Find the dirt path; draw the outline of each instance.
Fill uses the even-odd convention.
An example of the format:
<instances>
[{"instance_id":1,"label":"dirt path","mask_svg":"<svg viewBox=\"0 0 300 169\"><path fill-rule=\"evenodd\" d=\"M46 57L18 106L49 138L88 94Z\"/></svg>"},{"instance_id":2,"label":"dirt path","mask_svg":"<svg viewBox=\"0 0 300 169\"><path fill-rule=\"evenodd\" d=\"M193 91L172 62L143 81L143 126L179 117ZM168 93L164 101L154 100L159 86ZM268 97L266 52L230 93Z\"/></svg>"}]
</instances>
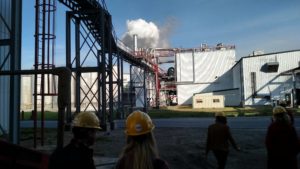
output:
<instances>
[{"instance_id":1,"label":"dirt path","mask_svg":"<svg viewBox=\"0 0 300 169\"><path fill-rule=\"evenodd\" d=\"M215 168L216 162L212 154L210 152L206 160L204 155L206 135L206 129L192 128L159 128L154 131L161 157L167 161L172 169L197 169L201 168L206 169ZM241 146L242 150L241 152L237 152L231 149L227 165L227 168L234 169L262 169L266 168L266 154L264 146L264 136L266 131L260 130L247 130L232 130L233 137L236 139L237 143ZM115 130L108 136L99 135L98 141L95 147L95 152L97 155L109 157L118 157L119 154L125 142L125 136L122 130Z\"/></svg>"},{"instance_id":2,"label":"dirt path","mask_svg":"<svg viewBox=\"0 0 300 169\"><path fill-rule=\"evenodd\" d=\"M165 159L169 164L171 169L209 169L216 168L216 161L211 151L209 154L206 160L204 154L205 149L206 133L207 129L203 128L155 128L154 133L161 158ZM264 138L267 130L257 129L232 129L232 134L236 141L241 147L242 151L240 152L231 149L227 163L227 169L266 169L266 151L264 145ZM125 144L125 135L122 129L116 129L108 135L103 132L98 132L97 139L94 149L95 156L100 158L107 157L117 158L122 149ZM55 148L56 140L56 131L52 129L52 132L47 132L45 145L51 145L47 152L50 153ZM29 147L32 146L32 140L21 141L21 145ZM65 132L65 143L68 143L72 136L70 132ZM300 156L299 154L298 161L300 167Z\"/></svg>"}]
</instances>

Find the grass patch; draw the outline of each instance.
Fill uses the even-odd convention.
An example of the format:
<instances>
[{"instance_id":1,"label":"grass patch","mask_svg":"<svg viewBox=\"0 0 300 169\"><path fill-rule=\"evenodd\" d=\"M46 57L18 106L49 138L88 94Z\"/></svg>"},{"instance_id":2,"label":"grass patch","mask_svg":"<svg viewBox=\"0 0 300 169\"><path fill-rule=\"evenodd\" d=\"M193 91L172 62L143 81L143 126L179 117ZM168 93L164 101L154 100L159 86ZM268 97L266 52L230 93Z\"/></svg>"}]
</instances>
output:
<instances>
[{"instance_id":1,"label":"grass patch","mask_svg":"<svg viewBox=\"0 0 300 169\"><path fill-rule=\"evenodd\" d=\"M57 120L58 116L58 113L57 112L45 111L45 119L48 120ZM21 120L33 120L33 117L32 112L24 112L24 114L21 112L20 116ZM41 120L41 112L38 112L37 115L37 120Z\"/></svg>"},{"instance_id":2,"label":"grass patch","mask_svg":"<svg viewBox=\"0 0 300 169\"><path fill-rule=\"evenodd\" d=\"M199 109L194 109L190 106L170 106L168 107L164 107L159 109L155 109L149 110L149 115L153 118L166 118L187 117L213 117L215 112L218 112L223 111L226 115L230 117L247 116L271 116L272 114L272 107L270 106L244 107L246 108L236 107L231 107L219 108L211 109L213 108L205 109L207 108ZM300 111L296 113L300 115Z\"/></svg>"},{"instance_id":3,"label":"grass patch","mask_svg":"<svg viewBox=\"0 0 300 169\"><path fill-rule=\"evenodd\" d=\"M148 111L149 115L153 118L163 118L196 117L213 117L215 112L218 112L223 111L227 116L232 117L236 117L240 116L244 117L259 116L271 116L272 114L272 107L270 106L263 106L247 107L241 108L243 107L233 107L217 108L213 108L193 109L192 106L170 106L166 107L160 107L160 109L151 109ZM57 120L57 112L45 111L45 120ZM24 112L24 113L23 117L21 112L20 118L24 117L23 120L31 120L31 112ZM295 117L296 116L300 116L300 110L299 108L297 109L293 109ZM41 118L41 114L42 113L38 112L38 120L42 119ZM113 114L116 116L116 113Z\"/></svg>"}]
</instances>

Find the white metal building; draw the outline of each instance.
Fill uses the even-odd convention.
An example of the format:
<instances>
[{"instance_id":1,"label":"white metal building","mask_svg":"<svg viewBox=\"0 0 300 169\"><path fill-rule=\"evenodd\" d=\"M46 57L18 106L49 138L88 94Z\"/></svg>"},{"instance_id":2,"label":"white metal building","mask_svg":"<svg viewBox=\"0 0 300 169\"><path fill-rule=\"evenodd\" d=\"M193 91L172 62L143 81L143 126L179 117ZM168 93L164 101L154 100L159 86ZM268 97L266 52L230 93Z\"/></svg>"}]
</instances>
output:
<instances>
[{"instance_id":1,"label":"white metal building","mask_svg":"<svg viewBox=\"0 0 300 169\"><path fill-rule=\"evenodd\" d=\"M202 48L199 50L191 50L181 51L176 54L176 78L177 90L178 104L181 105L192 104L192 98L195 93L205 93L220 90L232 88L233 84L232 75L229 71L235 63L235 51L234 46L227 47L220 45L215 48L206 50Z\"/></svg>"},{"instance_id":2,"label":"white metal building","mask_svg":"<svg viewBox=\"0 0 300 169\"><path fill-rule=\"evenodd\" d=\"M294 95L292 92L300 89L300 82L299 75L295 74L293 79L292 75L283 74L288 71L299 67L300 59L300 50L295 50L293 51L288 51L273 53L250 56L241 58L237 63L232 69L233 79L233 89L237 89L235 98L240 97L240 105L264 105L273 104L274 101L279 100L292 99L296 96L296 92Z\"/></svg>"},{"instance_id":3,"label":"white metal building","mask_svg":"<svg viewBox=\"0 0 300 169\"><path fill-rule=\"evenodd\" d=\"M210 51L185 51L181 52L176 55L177 91L178 105L192 104L192 96L197 93L215 95L223 95L225 98L225 106L243 106L266 105L275 104L280 100L284 100L288 102L290 106L299 105L300 101L300 50L287 51L264 54L260 53L252 56L242 57L239 61L235 63L235 50L224 48L223 49Z\"/></svg>"}]
</instances>

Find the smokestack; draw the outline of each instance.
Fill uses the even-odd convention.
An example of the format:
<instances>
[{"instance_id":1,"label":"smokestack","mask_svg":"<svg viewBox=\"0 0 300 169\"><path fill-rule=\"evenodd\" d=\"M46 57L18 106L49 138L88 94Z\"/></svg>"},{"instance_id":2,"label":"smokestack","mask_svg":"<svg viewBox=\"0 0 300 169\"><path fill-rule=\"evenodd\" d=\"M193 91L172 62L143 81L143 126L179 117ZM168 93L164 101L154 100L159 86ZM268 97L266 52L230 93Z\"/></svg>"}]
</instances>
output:
<instances>
[{"instance_id":1,"label":"smokestack","mask_svg":"<svg viewBox=\"0 0 300 169\"><path fill-rule=\"evenodd\" d=\"M135 34L133 35L134 43L134 51L137 52L138 51L137 44L137 36L139 35Z\"/></svg>"}]
</instances>

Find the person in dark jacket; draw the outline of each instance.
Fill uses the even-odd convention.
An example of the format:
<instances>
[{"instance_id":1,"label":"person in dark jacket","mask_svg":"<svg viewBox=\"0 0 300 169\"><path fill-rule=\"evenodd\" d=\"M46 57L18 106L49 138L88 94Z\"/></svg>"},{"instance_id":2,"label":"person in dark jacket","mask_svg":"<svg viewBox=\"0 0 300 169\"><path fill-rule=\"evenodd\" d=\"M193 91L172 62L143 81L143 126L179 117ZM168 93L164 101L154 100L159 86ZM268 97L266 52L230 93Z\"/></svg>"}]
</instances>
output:
<instances>
[{"instance_id":1,"label":"person in dark jacket","mask_svg":"<svg viewBox=\"0 0 300 169\"><path fill-rule=\"evenodd\" d=\"M281 106L277 106L273 108L273 121L268 128L268 129L265 141L268 156L267 161L268 169L297 169L297 155L299 152L299 140L295 129L292 125L288 116L285 108Z\"/></svg>"},{"instance_id":2,"label":"person in dark jacket","mask_svg":"<svg viewBox=\"0 0 300 169\"><path fill-rule=\"evenodd\" d=\"M89 148L90 146L94 144L96 135L96 131L100 129L100 123L98 118L95 113L89 112L82 112L77 115L74 120L72 130L73 134L73 138L69 144L66 147L55 150L50 157L49 164L49 169L68 169L66 168L75 169L96 169L93 158L93 149Z\"/></svg>"},{"instance_id":3,"label":"person in dark jacket","mask_svg":"<svg viewBox=\"0 0 300 169\"><path fill-rule=\"evenodd\" d=\"M167 162L159 158L157 149L154 137L152 131L154 128L151 118L146 113L139 111L134 111L127 117L126 124L126 128L125 132L127 136L127 143L116 165L116 169L169 169Z\"/></svg>"},{"instance_id":4,"label":"person in dark jacket","mask_svg":"<svg viewBox=\"0 0 300 169\"><path fill-rule=\"evenodd\" d=\"M211 149L212 150L217 161L218 165L218 169L224 169L226 165L227 159L229 152L229 142L231 143L236 150L240 151L240 149L237 145L231 134L230 129L227 124L227 119L224 113L225 112L217 112L215 115L215 123L209 126L208 129L206 145L206 153L205 151L206 157Z\"/></svg>"}]
</instances>

